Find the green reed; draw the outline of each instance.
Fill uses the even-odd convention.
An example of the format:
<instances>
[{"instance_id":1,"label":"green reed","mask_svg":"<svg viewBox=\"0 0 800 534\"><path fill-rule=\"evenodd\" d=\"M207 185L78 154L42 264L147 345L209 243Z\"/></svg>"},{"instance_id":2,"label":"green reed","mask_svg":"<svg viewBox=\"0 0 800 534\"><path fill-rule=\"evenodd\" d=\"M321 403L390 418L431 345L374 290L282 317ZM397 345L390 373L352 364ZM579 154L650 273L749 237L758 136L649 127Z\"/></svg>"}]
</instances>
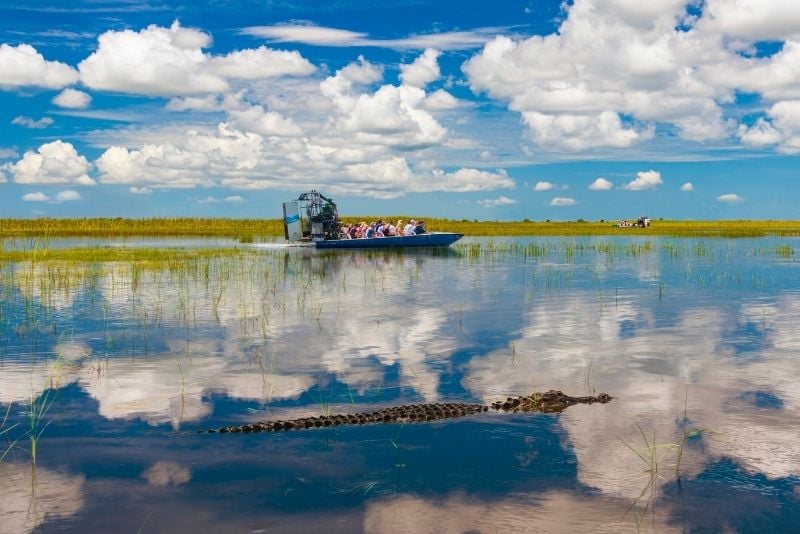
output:
<instances>
[{"instance_id":1,"label":"green reed","mask_svg":"<svg viewBox=\"0 0 800 534\"><path fill-rule=\"evenodd\" d=\"M344 224L363 221L408 219L412 217L425 220L429 231L449 231L471 236L597 236L601 235L638 236L727 237L800 236L800 220L655 220L649 228L619 228L613 221L534 221L526 219L522 221L485 221L461 219L430 218L418 215L362 215L343 217ZM67 219L39 218L35 219L0 219L0 239L37 237L47 240L56 237L103 237L164 236L225 237L236 239L243 243L250 243L260 239L281 237L284 233L282 219L169 218L124 219L120 218L83 218Z\"/></svg>"}]
</instances>

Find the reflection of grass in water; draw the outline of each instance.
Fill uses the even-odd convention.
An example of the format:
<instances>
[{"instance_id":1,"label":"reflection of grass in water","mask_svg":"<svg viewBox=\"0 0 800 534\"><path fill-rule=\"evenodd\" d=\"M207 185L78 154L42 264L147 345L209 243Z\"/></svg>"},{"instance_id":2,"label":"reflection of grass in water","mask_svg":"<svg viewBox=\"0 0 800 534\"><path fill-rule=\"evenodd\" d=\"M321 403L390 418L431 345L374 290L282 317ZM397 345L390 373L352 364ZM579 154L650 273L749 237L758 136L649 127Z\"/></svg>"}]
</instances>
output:
<instances>
[{"instance_id":1,"label":"reflection of grass in water","mask_svg":"<svg viewBox=\"0 0 800 534\"><path fill-rule=\"evenodd\" d=\"M792 258L794 255L794 250L790 245L784 244L783 245L779 245L775 247L775 252L778 257L785 258Z\"/></svg>"},{"instance_id":2,"label":"reflection of grass in water","mask_svg":"<svg viewBox=\"0 0 800 534\"><path fill-rule=\"evenodd\" d=\"M4 269L3 277L23 280L21 271L28 271L25 298L35 293L48 296L70 296L82 288L98 287L98 280L114 265L128 270L129 285L133 292L138 290L146 273L158 273L159 278L168 275L182 296L187 297L184 286L202 282L207 292L214 292L209 305L216 317L224 297L223 288L229 279L236 283L240 315L252 315L252 301L244 297L243 282L253 285L252 264L267 263L262 272L272 281L290 280L297 308L312 317L322 332L322 297L333 289L326 281L332 280L330 264L358 261L380 261L401 263L426 258L451 258L455 261L478 262L490 265L498 261L519 261L524 266L532 263L533 267L523 272L523 288L531 298L539 291L552 292L572 287L581 272L574 269L579 260L596 257L612 266L617 259L660 256L668 260L683 261L686 282L694 282L699 288L741 285L746 278L739 272L727 272L716 267L717 263L730 264L730 257L711 249L703 242L646 241L633 243L564 240L559 242L531 243L490 239L479 242L458 243L449 249L416 253L400 251L371 251L350 255L333 254L338 251L306 254L281 251L257 251L228 248L188 249L115 248L101 247L64 249L42 248L0 250L0 263L21 267ZM782 258L791 257L793 250L788 244L766 249L736 250L736 254L746 257L752 254L771 255ZM363 269L363 283L377 292L386 290L387 281L383 273L376 274L373 269ZM763 275L754 274L750 283L756 289L764 287ZM348 279L343 272L338 279L342 292L347 292ZM691 260L703 260L704 271L697 271ZM197 310L183 306L183 317L187 318ZM602 281L597 271L589 269L599 285ZM657 285L659 296L663 297L664 284ZM281 258L287 263L282 270L279 264ZM188 297L179 302L185 305Z\"/></svg>"},{"instance_id":3,"label":"reflection of grass in water","mask_svg":"<svg viewBox=\"0 0 800 534\"><path fill-rule=\"evenodd\" d=\"M340 494L345 494L366 495L372 491L379 483L379 481L374 480L370 480L362 483L357 484L349 488L336 490Z\"/></svg>"},{"instance_id":4,"label":"reflection of grass in water","mask_svg":"<svg viewBox=\"0 0 800 534\"><path fill-rule=\"evenodd\" d=\"M479 241L457 242L448 249L453 253L468 260L494 261L503 260L532 261L549 259L553 262L575 263L576 259L592 256L603 258L610 262L616 259L645 257L659 255L669 260L675 261L685 259L701 260L725 264L731 263L736 257L771 256L782 258L792 258L794 254L793 247L785 244L766 248L762 247L756 248L737 247L733 248L713 247L706 241L683 240L676 242L669 240L641 240L629 241L564 240L557 242L551 240L540 243L510 240L498 240L489 238Z\"/></svg>"}]
</instances>

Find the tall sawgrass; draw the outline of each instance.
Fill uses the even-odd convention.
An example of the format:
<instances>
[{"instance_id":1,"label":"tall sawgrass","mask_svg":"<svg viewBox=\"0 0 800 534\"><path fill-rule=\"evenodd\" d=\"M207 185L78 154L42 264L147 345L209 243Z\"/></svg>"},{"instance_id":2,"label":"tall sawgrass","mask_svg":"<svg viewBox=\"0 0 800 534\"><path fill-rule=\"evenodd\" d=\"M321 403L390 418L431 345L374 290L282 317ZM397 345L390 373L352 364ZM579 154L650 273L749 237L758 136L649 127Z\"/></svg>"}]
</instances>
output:
<instances>
[{"instance_id":1,"label":"tall sawgrass","mask_svg":"<svg viewBox=\"0 0 800 534\"><path fill-rule=\"evenodd\" d=\"M425 220L429 231L450 231L472 236L571 236L624 235L728 237L800 236L800 220L655 220L649 228L619 228L614 221L535 221L526 219L522 221L486 221L463 219L430 218L418 215L394 215L366 216L343 217L344 224L382 219L387 221L406 220L412 217ZM237 239L244 243L260 238L274 238L284 236L282 219L175 218L124 219L120 218L85 218L67 219L39 218L35 219L0 219L0 238L109 237L182 237L224 237Z\"/></svg>"},{"instance_id":2,"label":"tall sawgrass","mask_svg":"<svg viewBox=\"0 0 800 534\"><path fill-rule=\"evenodd\" d=\"M274 236L283 235L283 227L281 219L238 219L216 218L159 218L137 219L109 218L75 218L69 219L38 218L34 219L0 219L0 238L41 236L54 237L106 237L151 236L155 237L172 236L218 236L225 237Z\"/></svg>"}]
</instances>

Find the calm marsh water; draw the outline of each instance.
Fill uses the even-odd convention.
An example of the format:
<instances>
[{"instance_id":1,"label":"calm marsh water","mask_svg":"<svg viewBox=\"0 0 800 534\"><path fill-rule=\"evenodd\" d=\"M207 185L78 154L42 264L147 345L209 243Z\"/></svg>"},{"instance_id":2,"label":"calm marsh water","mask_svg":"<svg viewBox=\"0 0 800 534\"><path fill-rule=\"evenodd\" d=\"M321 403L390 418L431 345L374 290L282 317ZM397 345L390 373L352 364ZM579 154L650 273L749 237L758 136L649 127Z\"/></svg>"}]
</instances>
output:
<instances>
[{"instance_id":1,"label":"calm marsh water","mask_svg":"<svg viewBox=\"0 0 800 534\"><path fill-rule=\"evenodd\" d=\"M602 237L591 239L472 239L446 253L319 253L313 250L252 246L242 255L175 262L168 265L23 263L0 264L0 532L550 532L793 531L800 522L800 262L800 239L705 240ZM604 391L615 397L610 404L572 407L561 414L486 414L450 421L360 426L248 435L196 434L198 429L252 421L363 411L397 404L456 401L483 403L549 389L580 395Z\"/></svg>"}]
</instances>

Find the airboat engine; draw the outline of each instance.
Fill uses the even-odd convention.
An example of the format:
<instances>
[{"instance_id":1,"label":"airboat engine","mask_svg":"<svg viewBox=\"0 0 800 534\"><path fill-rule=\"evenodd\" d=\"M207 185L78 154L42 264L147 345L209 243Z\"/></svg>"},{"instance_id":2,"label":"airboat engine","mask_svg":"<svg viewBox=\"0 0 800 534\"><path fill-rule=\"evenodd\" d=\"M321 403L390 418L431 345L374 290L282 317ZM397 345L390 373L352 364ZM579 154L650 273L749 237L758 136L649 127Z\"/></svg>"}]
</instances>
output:
<instances>
[{"instance_id":1,"label":"airboat engine","mask_svg":"<svg viewBox=\"0 0 800 534\"><path fill-rule=\"evenodd\" d=\"M301 194L297 200L283 203L285 238L290 241L301 241L309 238L313 241L329 240L339 238L341 224L339 220L337 208L335 202L313 189L311 192ZM302 216L305 211L305 217Z\"/></svg>"}]
</instances>

